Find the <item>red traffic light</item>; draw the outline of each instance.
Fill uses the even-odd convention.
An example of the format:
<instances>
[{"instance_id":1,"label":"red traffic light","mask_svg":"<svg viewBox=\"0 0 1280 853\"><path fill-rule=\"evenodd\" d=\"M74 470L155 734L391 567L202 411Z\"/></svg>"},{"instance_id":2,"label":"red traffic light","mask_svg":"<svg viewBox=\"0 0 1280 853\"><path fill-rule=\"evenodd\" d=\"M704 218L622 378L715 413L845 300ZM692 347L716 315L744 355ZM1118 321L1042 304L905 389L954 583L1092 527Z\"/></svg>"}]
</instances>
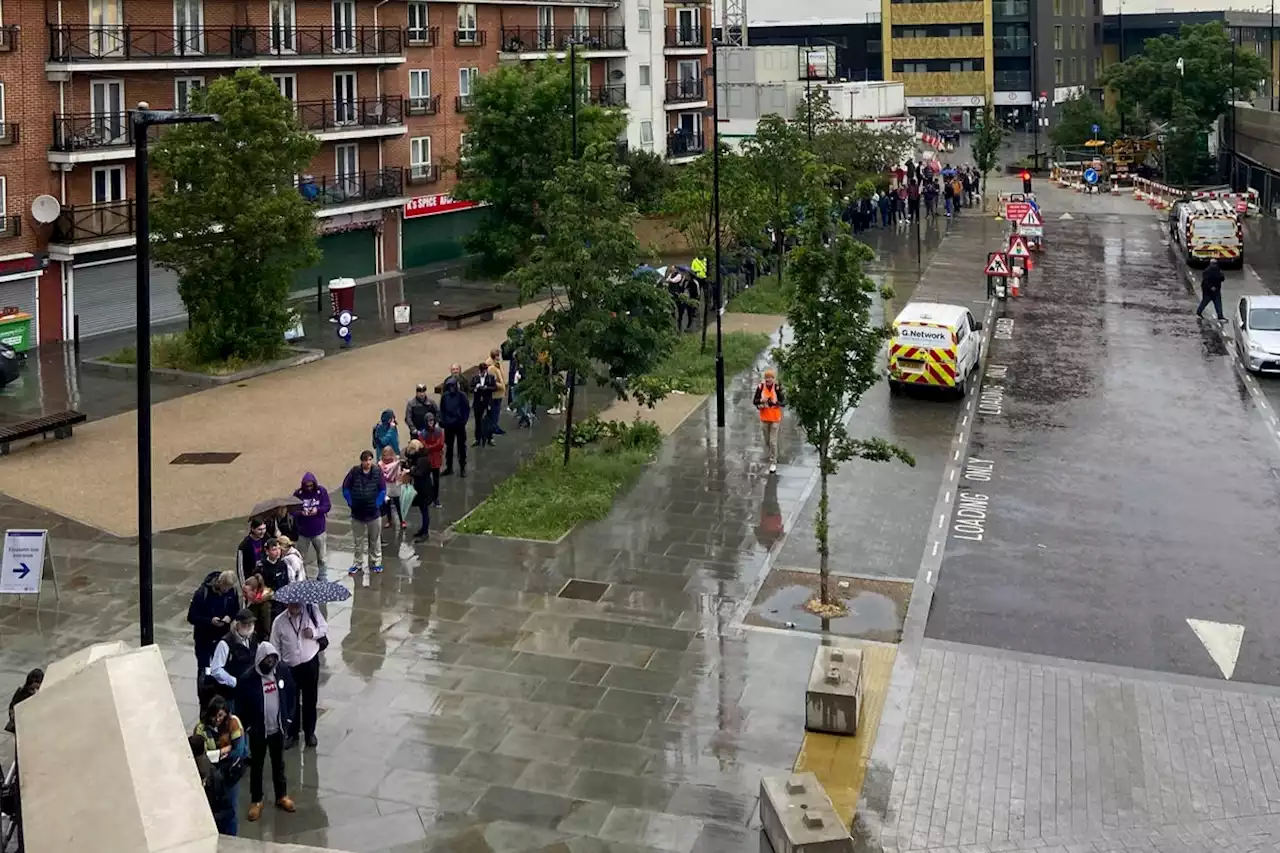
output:
<instances>
[{"instance_id":1,"label":"red traffic light","mask_svg":"<svg viewBox=\"0 0 1280 853\"><path fill-rule=\"evenodd\" d=\"M1028 171L1025 170L1021 172L1021 180L1026 181L1030 180L1030 175Z\"/></svg>"}]
</instances>

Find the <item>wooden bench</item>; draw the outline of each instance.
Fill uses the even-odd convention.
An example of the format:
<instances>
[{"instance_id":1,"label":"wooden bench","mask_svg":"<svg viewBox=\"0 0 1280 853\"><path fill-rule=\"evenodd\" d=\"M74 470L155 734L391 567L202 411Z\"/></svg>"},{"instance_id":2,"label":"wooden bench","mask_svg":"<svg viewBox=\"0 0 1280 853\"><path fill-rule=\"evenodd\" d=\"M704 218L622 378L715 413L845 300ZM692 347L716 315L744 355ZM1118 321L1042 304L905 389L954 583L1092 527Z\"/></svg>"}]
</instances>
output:
<instances>
[{"instance_id":1,"label":"wooden bench","mask_svg":"<svg viewBox=\"0 0 1280 853\"><path fill-rule=\"evenodd\" d=\"M85 414L75 411L66 411L6 426L0 426L0 455L9 455L11 442L38 436L46 438L51 432L56 440L72 437L74 425L83 423L88 419Z\"/></svg>"},{"instance_id":2,"label":"wooden bench","mask_svg":"<svg viewBox=\"0 0 1280 853\"><path fill-rule=\"evenodd\" d=\"M492 321L496 312L502 309L503 305L494 303L467 310L445 311L439 312L437 316L438 320L446 322L447 329L453 330L461 328L463 321L474 318L479 317L482 322Z\"/></svg>"}]
</instances>

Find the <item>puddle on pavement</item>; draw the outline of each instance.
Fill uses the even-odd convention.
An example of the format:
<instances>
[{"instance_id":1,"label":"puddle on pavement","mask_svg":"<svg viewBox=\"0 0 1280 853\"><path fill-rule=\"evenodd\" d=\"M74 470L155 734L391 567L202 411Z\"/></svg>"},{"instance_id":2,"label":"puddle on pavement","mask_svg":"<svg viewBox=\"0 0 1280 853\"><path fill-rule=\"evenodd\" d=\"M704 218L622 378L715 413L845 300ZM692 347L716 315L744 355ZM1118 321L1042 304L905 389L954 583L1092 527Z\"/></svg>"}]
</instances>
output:
<instances>
[{"instance_id":1,"label":"puddle on pavement","mask_svg":"<svg viewBox=\"0 0 1280 853\"><path fill-rule=\"evenodd\" d=\"M847 637L894 643L899 642L912 587L911 582L848 577L832 575L829 582L832 594L844 601L847 611L845 615L828 620L826 632ZM818 588L818 574L795 571L773 571L765 581L746 620L746 624L811 632L824 632L823 619L804 608L805 603L815 596Z\"/></svg>"}]
</instances>

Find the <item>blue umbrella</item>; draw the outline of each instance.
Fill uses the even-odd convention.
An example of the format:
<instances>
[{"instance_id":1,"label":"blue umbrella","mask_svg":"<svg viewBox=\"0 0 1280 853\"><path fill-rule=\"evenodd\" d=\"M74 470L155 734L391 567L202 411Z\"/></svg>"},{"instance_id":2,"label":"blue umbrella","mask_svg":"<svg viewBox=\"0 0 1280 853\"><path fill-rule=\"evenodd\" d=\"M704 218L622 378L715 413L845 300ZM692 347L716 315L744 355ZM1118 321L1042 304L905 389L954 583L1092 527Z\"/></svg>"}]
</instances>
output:
<instances>
[{"instance_id":1,"label":"blue umbrella","mask_svg":"<svg viewBox=\"0 0 1280 853\"><path fill-rule=\"evenodd\" d=\"M283 604L303 604L316 605L345 600L351 597L350 591L342 585L333 581L304 580L287 584L274 593L274 600Z\"/></svg>"}]
</instances>

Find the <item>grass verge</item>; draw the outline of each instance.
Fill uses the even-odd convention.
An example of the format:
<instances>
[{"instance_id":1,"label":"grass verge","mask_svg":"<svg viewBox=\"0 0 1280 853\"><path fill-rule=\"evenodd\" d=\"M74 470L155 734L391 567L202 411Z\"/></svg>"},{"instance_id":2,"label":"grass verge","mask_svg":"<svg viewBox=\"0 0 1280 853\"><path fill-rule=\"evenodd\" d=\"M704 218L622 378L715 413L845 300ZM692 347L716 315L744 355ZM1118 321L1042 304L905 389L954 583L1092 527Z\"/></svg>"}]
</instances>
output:
<instances>
[{"instance_id":1,"label":"grass verge","mask_svg":"<svg viewBox=\"0 0 1280 853\"><path fill-rule=\"evenodd\" d=\"M727 312L739 313L785 315L789 309L792 296L791 288L784 277L783 282L779 284L777 277L772 275L767 277L757 279L753 286L734 295L728 302Z\"/></svg>"},{"instance_id":2,"label":"grass verge","mask_svg":"<svg viewBox=\"0 0 1280 853\"><path fill-rule=\"evenodd\" d=\"M569 467L565 467L562 460L563 446L558 442L542 449L512 476L497 486L492 494L470 514L455 525L457 532L555 541L581 522L602 519L608 514L618 493L632 485L661 443L661 434L653 424L641 421L633 425L620 424L621 430L633 434L629 439L604 438L573 450ZM590 433L590 420L581 425Z\"/></svg>"},{"instance_id":3,"label":"grass verge","mask_svg":"<svg viewBox=\"0 0 1280 853\"><path fill-rule=\"evenodd\" d=\"M568 468L564 467L562 440L540 450L454 527L457 532L547 541L555 541L582 522L603 519L608 515L618 494L632 485L661 445L662 435L656 424L642 419L630 424L619 421L602 421L593 417L574 426L575 445ZM710 339L706 354L701 352L700 335L682 335L671 354L646 381L691 394L708 394L715 388L715 350ZM769 334L733 330L722 337L726 376L732 376L751 366L770 340Z\"/></svg>"},{"instance_id":4,"label":"grass verge","mask_svg":"<svg viewBox=\"0 0 1280 853\"><path fill-rule=\"evenodd\" d=\"M714 333L709 331L706 352L701 351L701 334L688 334L680 337L671 353L648 378L668 385L671 389L691 394L709 394L715 389L715 356ZM768 346L770 339L769 334L743 331L731 331L723 334L722 345L725 362L725 376L731 377L753 365L760 352Z\"/></svg>"},{"instance_id":5,"label":"grass verge","mask_svg":"<svg viewBox=\"0 0 1280 853\"><path fill-rule=\"evenodd\" d=\"M211 363L200 361L186 340L183 332L154 336L151 341L151 367L156 368L170 369L216 376L227 375L268 363L272 360L252 361L236 358ZM135 365L137 360L136 347L128 347L102 357L104 361L118 364ZM283 357L288 351L284 351L277 357Z\"/></svg>"}]
</instances>

